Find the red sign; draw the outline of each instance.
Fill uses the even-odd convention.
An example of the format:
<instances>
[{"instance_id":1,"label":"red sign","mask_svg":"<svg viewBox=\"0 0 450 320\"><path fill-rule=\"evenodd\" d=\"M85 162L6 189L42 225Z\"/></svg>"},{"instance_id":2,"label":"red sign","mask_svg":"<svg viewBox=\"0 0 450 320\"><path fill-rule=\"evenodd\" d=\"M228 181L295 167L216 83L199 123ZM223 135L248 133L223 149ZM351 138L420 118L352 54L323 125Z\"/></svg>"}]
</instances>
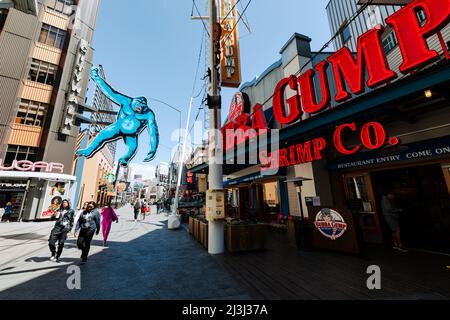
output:
<instances>
[{"instance_id":1,"label":"red sign","mask_svg":"<svg viewBox=\"0 0 450 320\"><path fill-rule=\"evenodd\" d=\"M30 172L34 172L38 171L51 173L52 172L63 173L64 169L64 165L60 163L56 163L38 162L33 162L25 160L19 161L15 159L11 165L7 167L3 165L3 160L0 159L0 171L15 171Z\"/></svg>"},{"instance_id":2,"label":"red sign","mask_svg":"<svg viewBox=\"0 0 450 320\"><path fill-rule=\"evenodd\" d=\"M379 122L369 122L361 127L359 132L355 123L348 123L337 127L333 136L333 146L336 151L344 155L350 155L360 151L362 147L372 150L378 149L386 145L397 145L400 141L396 138L388 138L384 128ZM259 152L259 158L262 164L261 171L271 170L322 160L324 157L324 152L328 146L327 141L322 137L318 138L281 149L277 152L268 152L264 150ZM355 134L359 135L359 139L361 143L351 148L344 144L342 136L345 131L353 132Z\"/></svg>"},{"instance_id":3,"label":"red sign","mask_svg":"<svg viewBox=\"0 0 450 320\"><path fill-rule=\"evenodd\" d=\"M298 77L293 75L280 81L276 86L273 98L273 110L275 119L282 125L288 125L302 120L305 113L311 116L330 108L332 98L337 102L343 102L355 95L362 94L366 86L376 88L398 77L397 73L389 69L381 38L386 29L380 25L359 36L356 56L346 47L339 50L317 65ZM450 22L450 0L415 0L386 19L386 23L395 31L404 62L399 69L402 73L407 74L435 61L439 56L438 52L429 48L426 40L430 35L437 34ZM229 120L222 130L225 150L231 149L266 132L268 128L262 106L256 103L252 116L245 112L244 94L237 93L231 103ZM376 150L387 144L395 145L399 143L398 138L388 138L385 130L380 123L371 122L358 129L355 123L343 124L336 129L333 138L333 144L336 151L344 155L351 155L359 151L364 147L370 150ZM260 160L264 169L279 168L322 159L327 143L324 138L318 138L307 142L282 149L274 154L264 151L260 151ZM342 140L342 132L352 132L359 135L360 144L353 146L346 146ZM335 97L331 97L327 71L331 64L337 93ZM320 81L321 101L317 101L314 76L317 72ZM419 24L416 13L419 9L424 11L427 18L424 24ZM286 99L285 92L288 87L295 92L294 96ZM446 58L450 59L445 43L441 42Z\"/></svg>"},{"instance_id":4,"label":"red sign","mask_svg":"<svg viewBox=\"0 0 450 320\"><path fill-rule=\"evenodd\" d=\"M335 102L342 102L351 98L351 94L357 95L363 93L366 83L369 88L375 88L397 78L397 74L389 69L381 38L386 29L380 25L358 37L356 60L350 50L345 47L334 53L327 59L298 77L291 76L280 81L275 89L273 107L275 117L280 124L291 124L302 119L304 113L312 115L331 107L331 97L327 75L327 70L330 64L333 71L337 92L334 98ZM399 69L402 73L406 74L433 62L439 57L438 52L429 49L426 39L431 35L436 34L450 22L450 0L415 0L386 19L386 23L395 31L403 58L403 62ZM316 101L313 77L318 72L322 97L321 101ZM419 24L416 13L419 10L423 10L427 18L423 25ZM297 93L293 96L285 100L285 91L288 87ZM441 43L447 59L449 55L445 44ZM286 108L285 104L289 105L289 113L285 112ZM367 71L367 80L365 75Z\"/></svg>"}]
</instances>

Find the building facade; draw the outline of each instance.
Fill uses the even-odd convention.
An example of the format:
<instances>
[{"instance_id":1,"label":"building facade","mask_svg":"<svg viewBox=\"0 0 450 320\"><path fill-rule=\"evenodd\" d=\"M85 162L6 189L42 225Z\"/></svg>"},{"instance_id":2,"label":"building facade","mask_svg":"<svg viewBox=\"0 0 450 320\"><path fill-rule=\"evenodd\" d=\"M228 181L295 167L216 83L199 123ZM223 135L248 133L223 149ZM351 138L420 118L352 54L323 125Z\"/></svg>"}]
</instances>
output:
<instances>
[{"instance_id":1,"label":"building facade","mask_svg":"<svg viewBox=\"0 0 450 320\"><path fill-rule=\"evenodd\" d=\"M420 14L424 4L412 0L410 5L403 7L378 7L376 16L387 18L393 28L368 27L355 26L351 38L344 44L336 40L336 52L311 52L310 38L296 33L281 50L281 59L268 68L260 77L242 86L230 105L230 115L224 125L234 127L237 121L251 127L279 129L278 147L262 153L257 143L247 143L245 153L247 157L256 150L260 161L254 165L242 165L231 162L224 164L224 184L228 191L229 214L240 219L256 218L260 221L278 223L276 217L303 216L309 221L316 238L329 249L336 248L340 245L334 228L326 227L328 222L318 213L321 208L334 209L332 219L340 223L348 245L350 236L362 243L391 244L391 229L383 213L382 201L388 192L396 193L396 205L404 210L399 222L405 245L416 249L450 253L450 115L450 97L447 92L450 76L449 47L450 35L449 14L450 8L446 2L425 1L430 16ZM408 68L413 50L421 50L434 57ZM394 28L400 14L408 16L408 27ZM356 1L331 1L327 8L330 13L335 5L356 4ZM207 165L193 167L192 172L207 173ZM386 45L386 35L395 31L393 44ZM374 72L383 71L383 81L374 81ZM404 32L416 28L409 41L405 42ZM331 22L334 36L337 25L342 25L342 18ZM419 33L429 27L427 35ZM266 174L266 169L273 169L274 173Z\"/></svg>"},{"instance_id":2,"label":"building facade","mask_svg":"<svg viewBox=\"0 0 450 320\"><path fill-rule=\"evenodd\" d=\"M58 163L62 168L58 173L66 176L59 182L71 187L65 189L73 190L75 182L71 174L73 157L81 119L85 106L86 91L93 54L92 44L99 5L99 0L40 0L35 2L35 8L27 8L26 13L20 10L24 3L31 5L32 1L12 1L13 6L1 10L0 54L2 58L0 62L0 158L5 166L10 166L19 161L28 161L27 166L31 163ZM48 176L32 181L22 180L10 170L8 179L15 179L17 184L28 184L22 195L24 202L20 214L26 221L45 217L43 208L48 197L45 193L59 178L52 182ZM70 197L67 190L61 197Z\"/></svg>"},{"instance_id":3,"label":"building facade","mask_svg":"<svg viewBox=\"0 0 450 320\"><path fill-rule=\"evenodd\" d=\"M75 201L78 207L89 201L94 201L100 206L106 205L112 198L116 192L110 189L113 187L107 181L107 176L114 173L113 171L117 142L111 142L93 157L89 159L86 159L74 156L74 174L77 178L78 183ZM99 132L116 121L116 113L111 102L101 91L96 85L92 100L92 104L86 107L86 114L91 114L85 118L89 124L87 128L80 131L77 142L76 151L87 147ZM106 76L103 67L99 65L99 73L102 78L106 80Z\"/></svg>"},{"instance_id":4,"label":"building facade","mask_svg":"<svg viewBox=\"0 0 450 320\"><path fill-rule=\"evenodd\" d=\"M106 146L104 148L90 159L76 158L74 165L75 171L74 175L77 177L78 185L78 191L75 203L78 208L82 208L83 204L90 201L94 201L100 206L104 206L110 201L113 196L110 192L116 192L113 190L109 190L110 188L107 178L108 175L113 173L114 165L114 159L111 153L111 149ZM79 134L79 142L78 147L89 144L94 138L87 129Z\"/></svg>"}]
</instances>

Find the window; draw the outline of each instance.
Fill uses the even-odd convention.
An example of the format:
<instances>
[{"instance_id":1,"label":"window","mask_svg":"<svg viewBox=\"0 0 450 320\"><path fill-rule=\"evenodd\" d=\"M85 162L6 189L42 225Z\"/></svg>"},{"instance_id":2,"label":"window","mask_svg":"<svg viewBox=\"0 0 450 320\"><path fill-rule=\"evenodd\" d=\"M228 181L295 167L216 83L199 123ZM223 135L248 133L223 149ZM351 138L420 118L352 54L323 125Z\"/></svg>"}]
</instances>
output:
<instances>
[{"instance_id":1,"label":"window","mask_svg":"<svg viewBox=\"0 0 450 320\"><path fill-rule=\"evenodd\" d=\"M23 146L9 145L7 151L5 159L5 165L11 165L14 160L19 160L17 161L26 160L34 162L35 162L37 158L37 154L38 148L29 147Z\"/></svg>"},{"instance_id":2,"label":"window","mask_svg":"<svg viewBox=\"0 0 450 320\"><path fill-rule=\"evenodd\" d=\"M385 53L387 54L391 51L397 46L398 42L394 32L390 32L383 40L383 45Z\"/></svg>"},{"instance_id":3,"label":"window","mask_svg":"<svg viewBox=\"0 0 450 320\"><path fill-rule=\"evenodd\" d=\"M270 182L272 183L267 183L263 184L263 196L264 212L267 214L277 214L277 216L280 212L280 206L278 194L278 183L276 182Z\"/></svg>"},{"instance_id":4,"label":"window","mask_svg":"<svg viewBox=\"0 0 450 320\"><path fill-rule=\"evenodd\" d=\"M39 42L51 46L61 49L63 48L66 36L67 33L65 31L55 27L49 25L44 23L42 26L41 32L39 38Z\"/></svg>"},{"instance_id":5,"label":"window","mask_svg":"<svg viewBox=\"0 0 450 320\"><path fill-rule=\"evenodd\" d=\"M47 7L64 14L69 16L72 15L72 14L74 10L73 6L75 5L75 1L73 0L47 0Z\"/></svg>"},{"instance_id":6,"label":"window","mask_svg":"<svg viewBox=\"0 0 450 320\"><path fill-rule=\"evenodd\" d=\"M17 114L16 123L24 124L26 125L43 127L45 119L46 114L49 106L45 104L33 101L27 100L22 99L19 106L19 110Z\"/></svg>"},{"instance_id":7,"label":"window","mask_svg":"<svg viewBox=\"0 0 450 320\"><path fill-rule=\"evenodd\" d=\"M350 26L347 25L342 31L341 34L342 40L344 45L347 44L347 43L351 38Z\"/></svg>"},{"instance_id":8,"label":"window","mask_svg":"<svg viewBox=\"0 0 450 320\"><path fill-rule=\"evenodd\" d=\"M426 23L427 19L426 14L423 10L418 10L416 13L418 20L421 26L422 26Z\"/></svg>"},{"instance_id":9,"label":"window","mask_svg":"<svg viewBox=\"0 0 450 320\"><path fill-rule=\"evenodd\" d=\"M5 24L8 13L8 10L4 9L0 9L0 30L3 29L4 25Z\"/></svg>"},{"instance_id":10,"label":"window","mask_svg":"<svg viewBox=\"0 0 450 320\"><path fill-rule=\"evenodd\" d=\"M33 58L31 65L29 73L28 80L38 82L49 85L54 85L58 66L53 64L42 61Z\"/></svg>"}]
</instances>

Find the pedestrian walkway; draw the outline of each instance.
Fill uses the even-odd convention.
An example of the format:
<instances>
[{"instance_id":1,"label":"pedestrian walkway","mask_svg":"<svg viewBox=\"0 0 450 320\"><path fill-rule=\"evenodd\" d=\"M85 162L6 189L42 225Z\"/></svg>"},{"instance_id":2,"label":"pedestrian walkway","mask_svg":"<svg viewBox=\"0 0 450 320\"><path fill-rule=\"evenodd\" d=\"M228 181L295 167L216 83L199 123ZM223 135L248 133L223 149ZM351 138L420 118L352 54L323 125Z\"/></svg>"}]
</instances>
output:
<instances>
[{"instance_id":1,"label":"pedestrian walkway","mask_svg":"<svg viewBox=\"0 0 450 320\"><path fill-rule=\"evenodd\" d=\"M364 300L368 299L409 300L431 299L435 300L450 299L450 271L447 267L450 263L450 257L413 251L404 254L387 247L377 245L367 246L362 256L356 256L331 252L301 250L287 245L288 241L285 236L270 231L267 243L267 250L263 251L224 255L213 258L221 265L256 299L283 299L304 300L329 299L333 300L350 299ZM376 266L380 268L381 290L368 290L367 281L370 275L367 271L369 266Z\"/></svg>"},{"instance_id":2,"label":"pedestrian walkway","mask_svg":"<svg viewBox=\"0 0 450 320\"><path fill-rule=\"evenodd\" d=\"M76 248L76 239L69 237L60 264L50 262L47 244L48 235L53 225L52 223L44 223L0 224L0 300L7 299L192 299L249 299L250 297L216 261L199 245L190 239L189 235L182 230L175 231L167 230L167 217L163 215L152 215L144 221L134 222L132 207L126 207L118 210L120 224L113 224L108 248L101 247L101 234L93 239L89 261L81 267L81 290L69 290L66 284L68 277L67 270L70 265L79 265L80 252Z\"/></svg>"}]
</instances>

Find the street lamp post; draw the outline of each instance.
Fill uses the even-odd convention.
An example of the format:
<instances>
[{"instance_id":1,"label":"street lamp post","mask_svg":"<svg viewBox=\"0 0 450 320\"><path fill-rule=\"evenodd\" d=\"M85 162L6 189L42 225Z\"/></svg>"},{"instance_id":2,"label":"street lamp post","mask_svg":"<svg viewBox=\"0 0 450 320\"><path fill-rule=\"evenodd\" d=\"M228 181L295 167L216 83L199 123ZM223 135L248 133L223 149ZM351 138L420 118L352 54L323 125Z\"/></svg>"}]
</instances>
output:
<instances>
[{"instance_id":1,"label":"street lamp post","mask_svg":"<svg viewBox=\"0 0 450 320\"><path fill-rule=\"evenodd\" d=\"M162 104L166 106L179 113L179 131L180 129L178 140L178 154L181 143L181 135L182 121L181 110L159 99L153 98L148 98L148 100L157 102ZM175 195L174 208L174 213L175 211L178 204L178 198L179 185L180 181L178 181L176 194ZM171 176L169 183L169 199L170 197L171 188L172 186L173 160L171 160L171 172L170 176ZM180 158L180 167L179 169L180 171L178 175L178 179L181 179L181 173L183 161L184 160ZM184 157L185 147L186 140L183 146L183 151L181 157ZM172 214L172 218L174 218L175 214L173 213ZM191 102L191 106L192 108L192 100ZM188 118L188 123L189 121L189 116ZM189 113L191 109L191 108L190 108ZM185 129L188 130L188 128Z\"/></svg>"}]
</instances>

